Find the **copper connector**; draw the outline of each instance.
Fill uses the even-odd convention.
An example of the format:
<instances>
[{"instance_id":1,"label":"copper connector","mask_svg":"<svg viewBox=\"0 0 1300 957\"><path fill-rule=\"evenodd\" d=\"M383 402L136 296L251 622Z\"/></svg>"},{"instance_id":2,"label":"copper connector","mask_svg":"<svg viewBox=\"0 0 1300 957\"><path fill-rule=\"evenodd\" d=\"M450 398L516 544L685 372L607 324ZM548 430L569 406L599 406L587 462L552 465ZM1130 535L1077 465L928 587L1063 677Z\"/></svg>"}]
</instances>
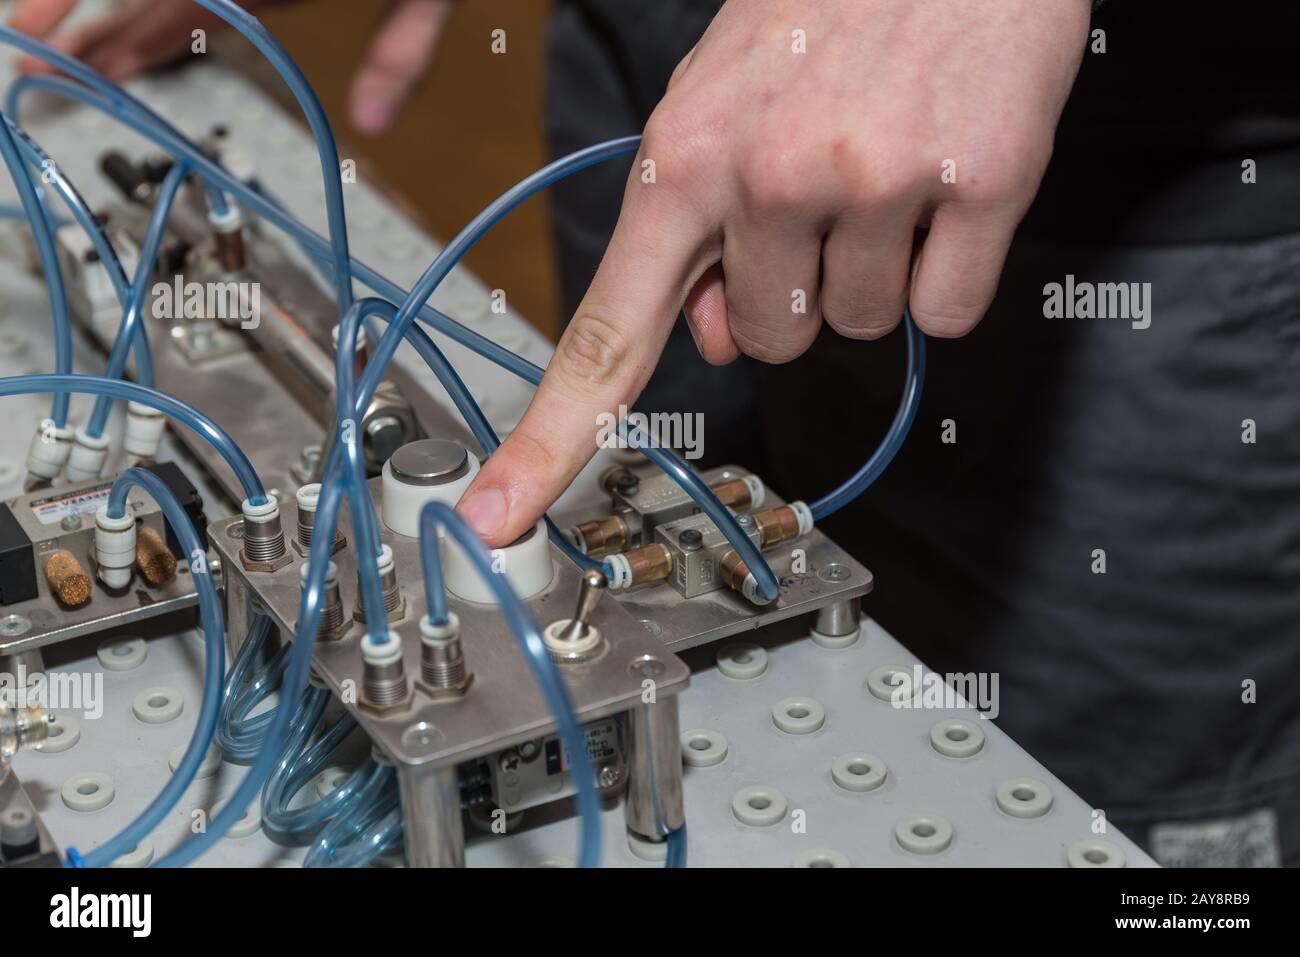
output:
<instances>
[{"instance_id":1,"label":"copper connector","mask_svg":"<svg viewBox=\"0 0 1300 957\"><path fill-rule=\"evenodd\" d=\"M656 543L624 553L623 557L628 561L631 573L630 587L646 583L663 581L667 579L673 570L673 558L668 548L661 544Z\"/></svg>"},{"instance_id":2,"label":"copper connector","mask_svg":"<svg viewBox=\"0 0 1300 957\"><path fill-rule=\"evenodd\" d=\"M67 550L58 550L50 554L45 564L44 571L51 590L62 604L69 607L77 607L86 603L91 595L91 581L75 556Z\"/></svg>"},{"instance_id":3,"label":"copper connector","mask_svg":"<svg viewBox=\"0 0 1300 957\"><path fill-rule=\"evenodd\" d=\"M741 477L724 481L710 487L722 504L737 512L745 512L749 510L752 504L751 491L749 486Z\"/></svg>"},{"instance_id":4,"label":"copper connector","mask_svg":"<svg viewBox=\"0 0 1300 957\"><path fill-rule=\"evenodd\" d=\"M622 551L628 543L628 528L626 523L620 516L614 515L601 519L582 523L573 530L585 555L596 557Z\"/></svg>"},{"instance_id":5,"label":"copper connector","mask_svg":"<svg viewBox=\"0 0 1300 957\"><path fill-rule=\"evenodd\" d=\"M752 515L759 531L759 546L764 549L781 542L798 537L800 533L800 528L798 514L788 504L756 513Z\"/></svg>"},{"instance_id":6,"label":"copper connector","mask_svg":"<svg viewBox=\"0 0 1300 957\"><path fill-rule=\"evenodd\" d=\"M177 562L163 538L152 527L144 526L139 530L136 546L136 562L140 572L148 584L158 586L170 580L176 574Z\"/></svg>"},{"instance_id":7,"label":"copper connector","mask_svg":"<svg viewBox=\"0 0 1300 957\"><path fill-rule=\"evenodd\" d=\"M236 272L242 270L245 265L245 246L242 231L237 228L227 231L219 231L215 233L216 252L223 269L228 272Z\"/></svg>"},{"instance_id":8,"label":"copper connector","mask_svg":"<svg viewBox=\"0 0 1300 957\"><path fill-rule=\"evenodd\" d=\"M745 580L750 576L750 572L744 561L734 549L728 549L722 557L720 564L720 577L726 585L738 592L743 592Z\"/></svg>"}]
</instances>

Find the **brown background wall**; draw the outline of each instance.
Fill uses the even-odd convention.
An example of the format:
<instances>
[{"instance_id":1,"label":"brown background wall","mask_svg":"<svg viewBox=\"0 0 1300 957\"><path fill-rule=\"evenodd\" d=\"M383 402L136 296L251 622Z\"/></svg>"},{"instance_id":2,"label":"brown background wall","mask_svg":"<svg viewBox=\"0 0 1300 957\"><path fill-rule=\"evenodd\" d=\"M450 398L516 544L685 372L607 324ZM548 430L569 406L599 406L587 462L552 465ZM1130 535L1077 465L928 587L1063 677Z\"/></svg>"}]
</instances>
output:
<instances>
[{"instance_id":1,"label":"brown background wall","mask_svg":"<svg viewBox=\"0 0 1300 957\"><path fill-rule=\"evenodd\" d=\"M346 99L350 78L388 4L374 0L301 0L259 12L259 17L296 58L319 94L334 126L343 156L358 159L359 176L372 170L394 194L405 199L434 236L446 240L501 191L547 161L541 125L545 24L550 0L460 0L450 18L431 71L421 83L398 124L389 134L375 140L360 136L347 124ZM470 268L492 287L505 289L511 305L549 336L558 335L553 253L545 199L528 202L503 222L466 258ZM225 44L270 90L284 96L282 82L239 39ZM493 54L490 48L493 29L506 30L507 53Z\"/></svg>"}]
</instances>

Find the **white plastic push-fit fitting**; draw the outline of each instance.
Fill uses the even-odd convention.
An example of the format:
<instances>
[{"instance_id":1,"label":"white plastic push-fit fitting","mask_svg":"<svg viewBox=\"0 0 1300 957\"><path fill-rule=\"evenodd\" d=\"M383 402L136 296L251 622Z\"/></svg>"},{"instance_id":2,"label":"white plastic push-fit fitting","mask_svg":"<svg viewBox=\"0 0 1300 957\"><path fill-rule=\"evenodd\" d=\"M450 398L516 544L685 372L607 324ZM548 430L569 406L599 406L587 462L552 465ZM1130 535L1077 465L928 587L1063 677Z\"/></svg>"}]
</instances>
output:
<instances>
[{"instance_id":1,"label":"white plastic push-fit fitting","mask_svg":"<svg viewBox=\"0 0 1300 957\"><path fill-rule=\"evenodd\" d=\"M127 412L124 448L127 453L138 458L147 458L152 459L157 457L166 425L166 417L161 411L140 403L129 401L127 405Z\"/></svg>"},{"instance_id":2,"label":"white plastic push-fit fitting","mask_svg":"<svg viewBox=\"0 0 1300 957\"><path fill-rule=\"evenodd\" d=\"M130 582L136 557L136 541L137 533L135 517L128 510L119 518L110 518L106 503L96 511L95 550L98 576L106 586L116 589L125 588Z\"/></svg>"},{"instance_id":3,"label":"white plastic push-fit fitting","mask_svg":"<svg viewBox=\"0 0 1300 957\"><path fill-rule=\"evenodd\" d=\"M86 481L99 478L108 455L109 441L107 434L92 438L83 427L77 429L67 465L67 477L74 482Z\"/></svg>"},{"instance_id":4,"label":"white plastic push-fit fitting","mask_svg":"<svg viewBox=\"0 0 1300 957\"><path fill-rule=\"evenodd\" d=\"M58 428L48 419L39 424L29 447L26 463L28 477L35 481L48 482L58 477L68 462L75 433L71 427Z\"/></svg>"}]
</instances>

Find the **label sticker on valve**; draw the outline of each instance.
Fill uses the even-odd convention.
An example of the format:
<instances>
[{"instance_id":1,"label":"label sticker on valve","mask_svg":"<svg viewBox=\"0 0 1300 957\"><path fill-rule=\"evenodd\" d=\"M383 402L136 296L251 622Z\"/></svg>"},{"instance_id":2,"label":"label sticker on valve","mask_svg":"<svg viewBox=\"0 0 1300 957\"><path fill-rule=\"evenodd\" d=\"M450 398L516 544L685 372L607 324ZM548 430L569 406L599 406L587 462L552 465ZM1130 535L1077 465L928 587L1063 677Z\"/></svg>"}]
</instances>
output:
<instances>
[{"instance_id":1,"label":"label sticker on valve","mask_svg":"<svg viewBox=\"0 0 1300 957\"><path fill-rule=\"evenodd\" d=\"M584 728L584 737L589 758L596 766L619 756L619 737L617 724L613 720L598 724L589 725ZM571 756L564 750L558 737L550 737L545 743L545 763L547 775L559 774L569 770L572 763Z\"/></svg>"},{"instance_id":2,"label":"label sticker on valve","mask_svg":"<svg viewBox=\"0 0 1300 957\"><path fill-rule=\"evenodd\" d=\"M69 516L92 516L108 499L113 483L109 482L101 485L72 492L61 493L33 501L29 506L39 522L44 525L58 524Z\"/></svg>"}]
</instances>

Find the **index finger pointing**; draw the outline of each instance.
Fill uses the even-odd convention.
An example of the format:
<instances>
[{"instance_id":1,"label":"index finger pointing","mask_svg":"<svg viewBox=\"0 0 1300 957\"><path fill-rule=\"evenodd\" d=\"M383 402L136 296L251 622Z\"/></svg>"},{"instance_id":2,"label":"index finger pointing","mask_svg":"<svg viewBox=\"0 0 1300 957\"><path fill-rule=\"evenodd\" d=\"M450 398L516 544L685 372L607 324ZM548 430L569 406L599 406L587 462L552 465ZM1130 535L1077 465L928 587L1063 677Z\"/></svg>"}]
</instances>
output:
<instances>
[{"instance_id":1,"label":"index finger pointing","mask_svg":"<svg viewBox=\"0 0 1300 957\"><path fill-rule=\"evenodd\" d=\"M537 392L520 423L487 462L457 507L463 516L494 547L510 543L524 533L560 495L595 452L601 416L635 400L648 380L689 289L708 265L705 244L708 231L698 213L676 191L641 181L640 153L625 194L622 212L607 251L582 303L563 334Z\"/></svg>"}]
</instances>

